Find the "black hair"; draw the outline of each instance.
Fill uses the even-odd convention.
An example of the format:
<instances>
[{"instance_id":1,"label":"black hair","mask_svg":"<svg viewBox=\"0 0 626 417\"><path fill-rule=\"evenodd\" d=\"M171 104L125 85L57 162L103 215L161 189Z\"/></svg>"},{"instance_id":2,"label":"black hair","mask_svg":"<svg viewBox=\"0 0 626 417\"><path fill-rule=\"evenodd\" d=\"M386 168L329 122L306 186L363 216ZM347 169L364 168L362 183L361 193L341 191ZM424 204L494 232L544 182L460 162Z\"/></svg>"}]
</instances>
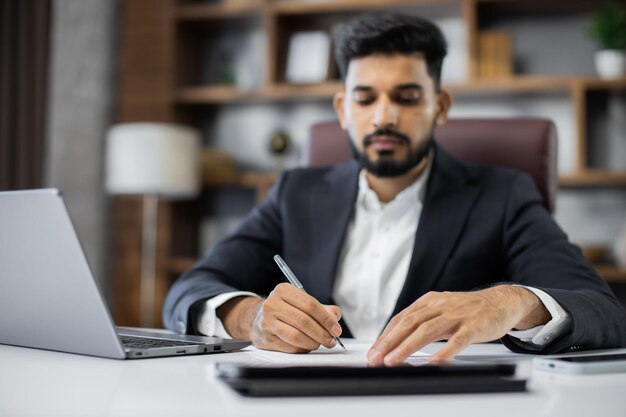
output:
<instances>
[{"instance_id":1,"label":"black hair","mask_svg":"<svg viewBox=\"0 0 626 417\"><path fill-rule=\"evenodd\" d=\"M390 13L362 15L343 24L335 36L335 59L340 72L341 78L345 80L349 63L353 59L376 54L390 55L395 53L406 54L422 53L426 62L428 71L434 82L437 91L440 85L441 72L443 60L447 53L447 43L440 29L433 22L417 16Z\"/></svg>"}]
</instances>

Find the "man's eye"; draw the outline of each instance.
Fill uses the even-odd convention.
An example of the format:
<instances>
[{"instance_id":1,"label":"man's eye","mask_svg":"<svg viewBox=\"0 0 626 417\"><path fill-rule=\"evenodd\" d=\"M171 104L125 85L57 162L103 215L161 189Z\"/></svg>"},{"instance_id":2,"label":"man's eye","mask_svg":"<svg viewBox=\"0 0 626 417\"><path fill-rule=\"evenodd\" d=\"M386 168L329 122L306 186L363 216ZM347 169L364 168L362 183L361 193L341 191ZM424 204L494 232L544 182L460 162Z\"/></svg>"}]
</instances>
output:
<instances>
[{"instance_id":1,"label":"man's eye","mask_svg":"<svg viewBox=\"0 0 626 417\"><path fill-rule=\"evenodd\" d=\"M399 104L404 105L414 105L419 103L420 99L420 98L419 94L412 94L410 95L403 95L396 97L395 101Z\"/></svg>"},{"instance_id":2,"label":"man's eye","mask_svg":"<svg viewBox=\"0 0 626 417\"><path fill-rule=\"evenodd\" d=\"M355 97L354 101L358 104L363 106L371 104L375 101L375 99L371 97Z\"/></svg>"}]
</instances>

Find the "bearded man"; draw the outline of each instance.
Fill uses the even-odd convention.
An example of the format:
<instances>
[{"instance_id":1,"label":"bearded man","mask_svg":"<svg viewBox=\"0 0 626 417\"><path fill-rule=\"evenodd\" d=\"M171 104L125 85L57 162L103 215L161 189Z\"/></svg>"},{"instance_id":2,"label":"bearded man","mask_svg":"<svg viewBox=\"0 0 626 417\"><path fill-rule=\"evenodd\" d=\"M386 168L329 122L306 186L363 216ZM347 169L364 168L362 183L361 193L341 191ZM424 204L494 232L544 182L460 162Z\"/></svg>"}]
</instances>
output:
<instances>
[{"instance_id":1,"label":"bearded man","mask_svg":"<svg viewBox=\"0 0 626 417\"><path fill-rule=\"evenodd\" d=\"M435 144L436 128L445 124L452 97L440 86L441 70L447 47L442 33L433 23L415 16L381 14L359 18L344 25L336 37L335 57L344 81L344 90L334 96L334 106L343 129L348 133L355 160L332 167L289 170L281 174L267 199L252 211L234 234L215 246L171 287L162 313L166 327L182 332L248 339L258 348L296 353L334 346L336 335L374 342L367 356L372 365L396 365L430 342L446 339L447 343L429 359L434 362L448 361L471 343L499 340L517 352L547 353L626 346L626 312L603 280L592 269L546 211L530 177L516 170L468 165L456 160ZM301 281L308 294L285 282L272 257L279 253Z\"/></svg>"}]
</instances>

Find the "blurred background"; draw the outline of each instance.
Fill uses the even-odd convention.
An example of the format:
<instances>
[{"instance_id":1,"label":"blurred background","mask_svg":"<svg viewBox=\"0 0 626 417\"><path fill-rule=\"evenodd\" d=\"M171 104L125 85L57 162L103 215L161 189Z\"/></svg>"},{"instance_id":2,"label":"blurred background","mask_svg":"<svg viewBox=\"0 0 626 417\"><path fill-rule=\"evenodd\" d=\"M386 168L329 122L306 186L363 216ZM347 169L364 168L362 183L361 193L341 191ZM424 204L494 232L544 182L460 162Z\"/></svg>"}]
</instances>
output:
<instances>
[{"instance_id":1,"label":"blurred background","mask_svg":"<svg viewBox=\"0 0 626 417\"><path fill-rule=\"evenodd\" d=\"M437 22L449 41L449 54L444 64L443 81L455 99L450 117L543 117L552 119L557 126L559 187L555 219L624 301L626 281L626 249L619 244L626 239L626 35L625 1L555 0L149 0L1 0L0 11L0 190L54 187L61 189L90 263L118 325L160 325L160 307L169 285L213 244L230 232L254 205L264 198L278 171L301 165L311 124L335 119L330 99L342 86L332 58L332 34L342 22L361 13L385 10L421 15ZM187 126L200 135L200 191L182 199L163 192L156 201L159 217L146 223L146 200L140 189L129 195L107 186L107 136L112 126L136 122L154 122ZM141 318L141 277L146 268L146 229L154 228L151 258L153 316L146 321Z\"/></svg>"}]
</instances>

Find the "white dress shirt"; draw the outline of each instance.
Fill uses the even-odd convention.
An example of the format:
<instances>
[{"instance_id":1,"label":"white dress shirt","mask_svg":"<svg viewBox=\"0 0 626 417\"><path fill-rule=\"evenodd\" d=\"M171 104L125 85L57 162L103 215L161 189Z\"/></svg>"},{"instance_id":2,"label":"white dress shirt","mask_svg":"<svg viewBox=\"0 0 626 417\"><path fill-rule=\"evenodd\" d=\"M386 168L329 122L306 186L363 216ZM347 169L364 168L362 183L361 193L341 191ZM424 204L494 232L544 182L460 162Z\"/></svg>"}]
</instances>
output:
<instances>
[{"instance_id":1,"label":"white dress shirt","mask_svg":"<svg viewBox=\"0 0 626 417\"><path fill-rule=\"evenodd\" d=\"M407 276L431 166L430 163L423 174L412 184L401 192L391 201L385 204L380 202L375 192L368 185L365 169L360 173L358 195L356 200L354 214L350 222L340 257L333 293L333 298L342 311L342 317L349 327L354 338L365 341L374 341L382 331L390 318ZM566 329L571 318L554 299L546 293L535 288L525 287L537 295L553 318L545 325L522 331L511 331L507 334L524 342L540 346L545 345L562 334ZM199 314L198 329L202 334L229 337L215 311L220 305L237 296L257 294L237 291L223 294L208 300Z\"/></svg>"},{"instance_id":2,"label":"white dress shirt","mask_svg":"<svg viewBox=\"0 0 626 417\"><path fill-rule=\"evenodd\" d=\"M349 224L346 237L339 261L339 265L333 291L333 298L341 309L343 318L356 339L372 341L381 333L392 313L407 276L415 239L416 232L422 209L422 203L431 165L429 164L424 173L412 184L399 193L393 200L385 204L380 202L375 192L369 187L365 169L359 175L359 189L354 214Z\"/></svg>"}]
</instances>

